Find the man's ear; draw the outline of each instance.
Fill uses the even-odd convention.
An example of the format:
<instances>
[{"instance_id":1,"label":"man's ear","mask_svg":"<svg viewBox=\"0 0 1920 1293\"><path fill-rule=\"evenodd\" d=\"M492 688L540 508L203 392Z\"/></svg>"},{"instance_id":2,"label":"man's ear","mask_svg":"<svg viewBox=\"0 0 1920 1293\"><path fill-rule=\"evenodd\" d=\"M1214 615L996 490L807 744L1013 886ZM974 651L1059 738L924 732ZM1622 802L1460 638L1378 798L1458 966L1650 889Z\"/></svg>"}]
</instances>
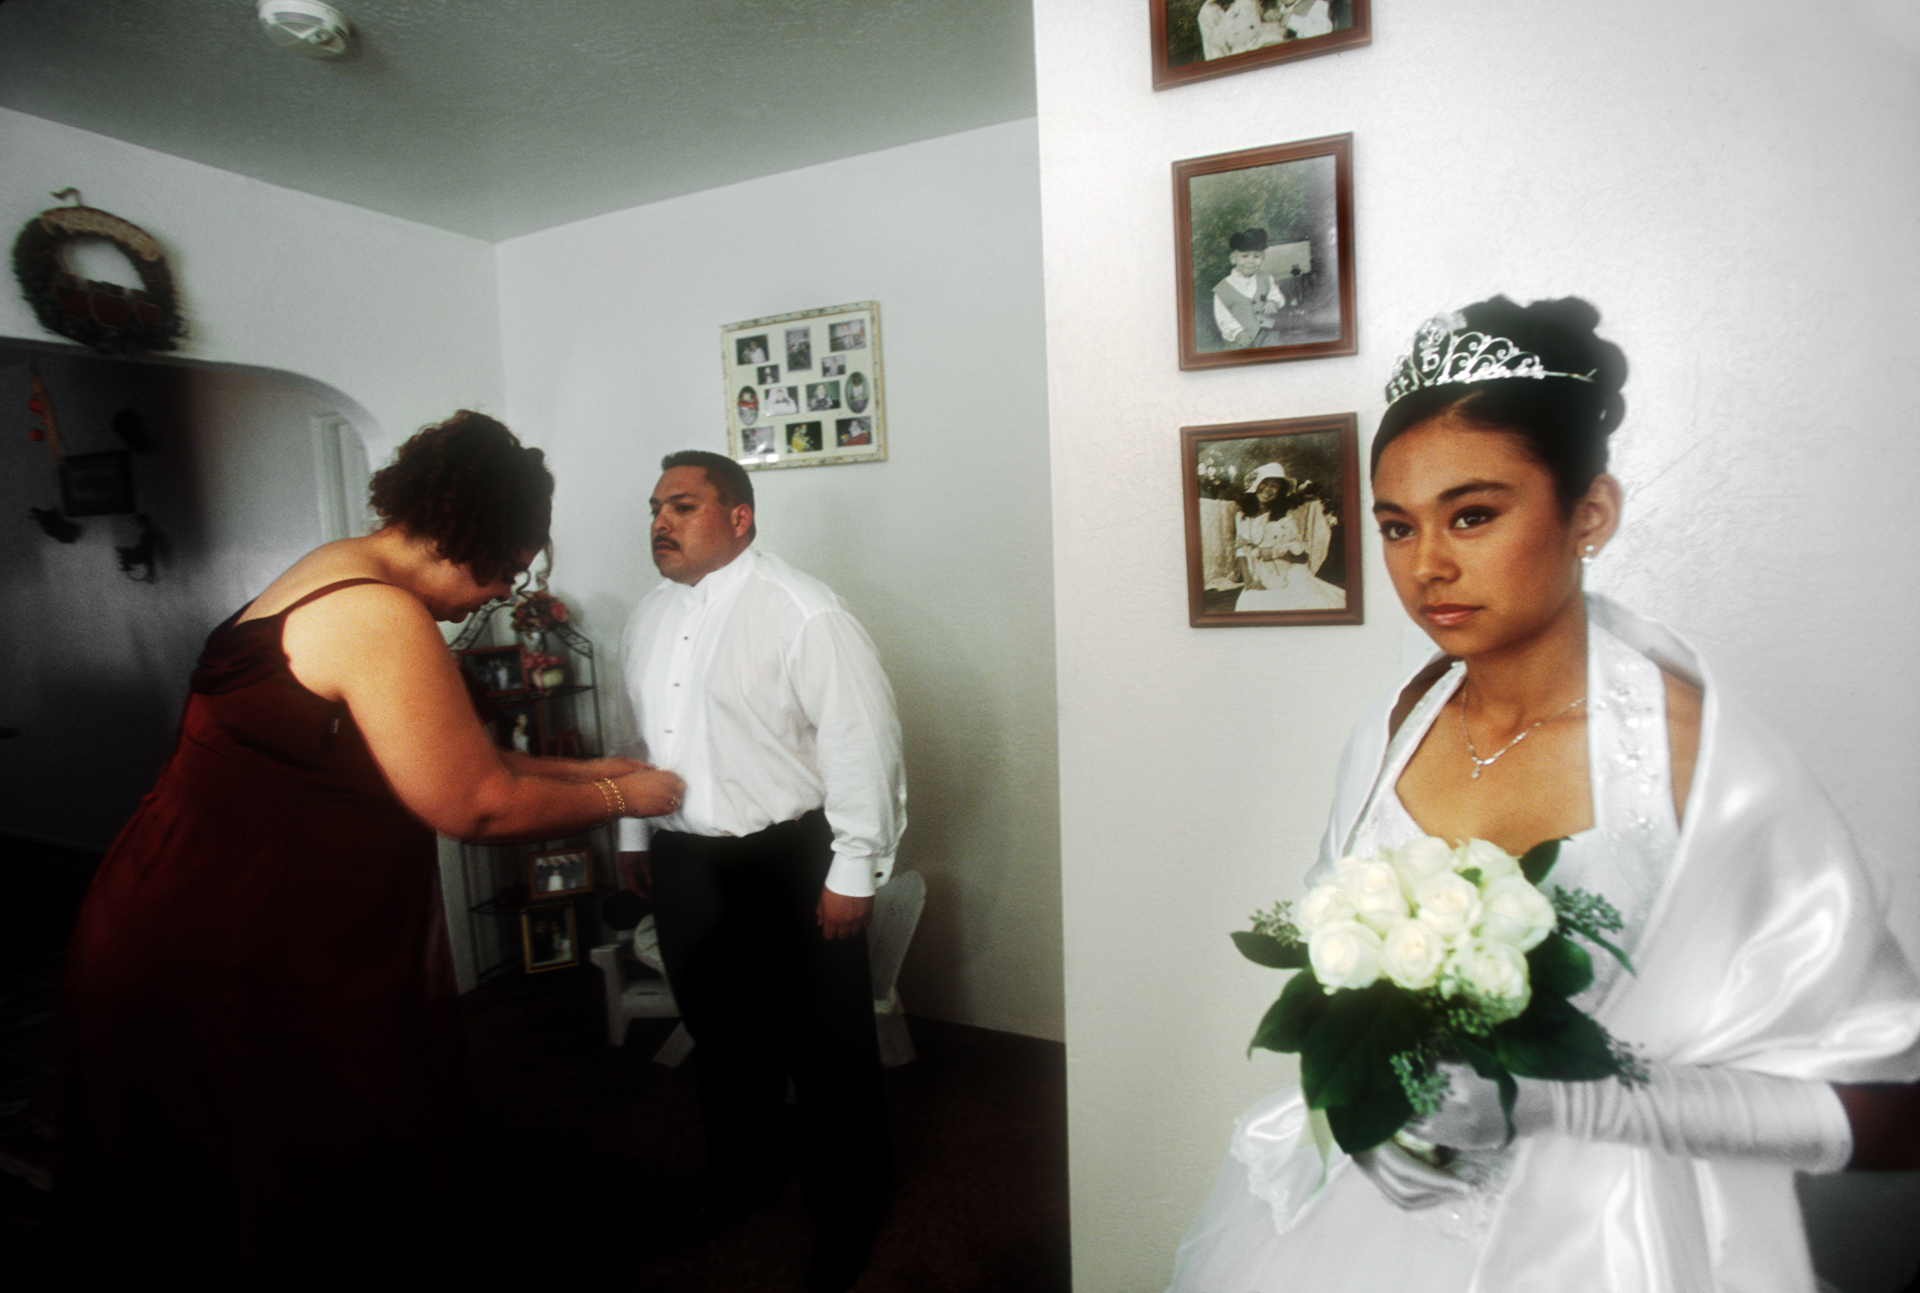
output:
<instances>
[{"instance_id":1,"label":"man's ear","mask_svg":"<svg viewBox=\"0 0 1920 1293\"><path fill-rule=\"evenodd\" d=\"M731 511L730 518L732 534L736 538L745 538L752 531L754 517L752 505L743 503L735 506Z\"/></svg>"}]
</instances>

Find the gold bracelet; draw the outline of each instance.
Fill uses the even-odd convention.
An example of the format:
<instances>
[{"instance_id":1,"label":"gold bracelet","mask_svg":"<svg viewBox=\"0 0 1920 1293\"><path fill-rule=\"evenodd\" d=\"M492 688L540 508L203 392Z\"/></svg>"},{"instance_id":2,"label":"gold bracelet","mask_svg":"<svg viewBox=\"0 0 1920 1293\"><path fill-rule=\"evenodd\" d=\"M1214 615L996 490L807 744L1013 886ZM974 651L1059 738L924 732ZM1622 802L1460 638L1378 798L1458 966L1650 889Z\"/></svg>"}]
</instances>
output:
<instances>
[{"instance_id":1,"label":"gold bracelet","mask_svg":"<svg viewBox=\"0 0 1920 1293\"><path fill-rule=\"evenodd\" d=\"M627 807L618 786L608 777L592 782L600 791L608 809L610 818L626 816Z\"/></svg>"}]
</instances>

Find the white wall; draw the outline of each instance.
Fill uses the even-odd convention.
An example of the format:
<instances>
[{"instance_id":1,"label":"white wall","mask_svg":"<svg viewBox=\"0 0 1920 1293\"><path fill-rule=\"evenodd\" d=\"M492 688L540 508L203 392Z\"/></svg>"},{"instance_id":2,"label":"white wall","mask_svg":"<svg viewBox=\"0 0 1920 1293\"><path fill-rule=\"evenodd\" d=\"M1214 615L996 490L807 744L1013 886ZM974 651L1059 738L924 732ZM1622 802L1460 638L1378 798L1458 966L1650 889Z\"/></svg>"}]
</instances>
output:
<instances>
[{"instance_id":1,"label":"white wall","mask_svg":"<svg viewBox=\"0 0 1920 1293\"><path fill-rule=\"evenodd\" d=\"M165 250L191 331L176 355L281 370L322 385L368 441L375 466L410 432L463 406L498 409L501 389L491 246L481 241L315 197L9 110L0 109L0 225L10 237L36 213L58 203L50 192L77 185L86 202L144 227ZM17 291L0 292L0 337L51 341Z\"/></svg>"},{"instance_id":2,"label":"white wall","mask_svg":"<svg viewBox=\"0 0 1920 1293\"><path fill-rule=\"evenodd\" d=\"M1909 855L1920 833L1919 681L1906 659L1919 612L1902 578L1920 555L1920 533L1904 522L1920 456L1911 357L1920 352L1916 39L1902 7L1861 2L1819 11L1777 0L1703 0L1624 20L1616 7L1499 0L1380 5L1371 47L1156 93L1149 88L1146 7L1091 0L1036 0L1051 424L1075 1286L1104 1293L1163 1287L1173 1246L1206 1192L1237 1110L1292 1074L1288 1062L1243 1048L1279 980L1239 959L1225 936L1254 908L1295 893L1321 827L1335 755L1358 708L1391 680L1404 630L1370 535L1365 627L1193 630L1186 627L1177 445L1179 426L1355 410L1370 435L1387 371L1423 317L1502 290L1520 300L1572 293L1590 296L1634 365L1615 466L1629 493L1628 532L1600 564L1597 583L1693 634L1735 688L1760 697L1832 791L1870 854L1894 866L1895 919L1910 948L1920 948L1920 883ZM1170 161L1349 130L1355 135L1359 356L1185 375L1175 368Z\"/></svg>"},{"instance_id":3,"label":"white wall","mask_svg":"<svg viewBox=\"0 0 1920 1293\"><path fill-rule=\"evenodd\" d=\"M718 332L724 323L857 300L879 301L890 454L885 463L755 473L761 546L824 578L849 602L875 639L898 696L907 745L910 820L899 865L926 873L930 896L901 984L913 1012L1057 1040L1062 1030L1045 386L1035 125L1027 120L694 194L513 240L499 246L500 318L510 424L550 452L557 479L555 588L583 613L582 624L612 662L627 610L658 578L646 553L646 500L666 451L725 447Z\"/></svg>"}]
</instances>

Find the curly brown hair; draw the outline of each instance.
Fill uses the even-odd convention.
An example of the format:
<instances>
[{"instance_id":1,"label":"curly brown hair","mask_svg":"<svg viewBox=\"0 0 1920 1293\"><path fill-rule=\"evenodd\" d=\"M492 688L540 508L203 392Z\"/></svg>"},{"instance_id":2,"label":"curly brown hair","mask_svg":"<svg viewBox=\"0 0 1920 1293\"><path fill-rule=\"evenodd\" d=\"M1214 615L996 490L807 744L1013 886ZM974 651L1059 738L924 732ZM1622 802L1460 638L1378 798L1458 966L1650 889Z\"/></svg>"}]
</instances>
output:
<instances>
[{"instance_id":1,"label":"curly brown hair","mask_svg":"<svg viewBox=\"0 0 1920 1293\"><path fill-rule=\"evenodd\" d=\"M522 555L548 546L553 482L540 449L523 447L511 431L493 417L463 409L442 422L423 429L400 447L392 463L375 473L371 482L371 506L387 524L400 526L411 535L432 540L443 558L468 568L475 579L485 584L520 568Z\"/></svg>"}]
</instances>

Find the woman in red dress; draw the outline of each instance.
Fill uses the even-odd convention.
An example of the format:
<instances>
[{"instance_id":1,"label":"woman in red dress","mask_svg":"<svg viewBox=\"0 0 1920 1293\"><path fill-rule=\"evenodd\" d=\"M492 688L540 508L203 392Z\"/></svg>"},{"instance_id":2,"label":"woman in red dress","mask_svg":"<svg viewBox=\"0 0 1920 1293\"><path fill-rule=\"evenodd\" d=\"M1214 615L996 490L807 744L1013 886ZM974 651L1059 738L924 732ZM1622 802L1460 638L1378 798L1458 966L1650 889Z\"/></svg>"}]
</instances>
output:
<instances>
[{"instance_id":1,"label":"woman in red dress","mask_svg":"<svg viewBox=\"0 0 1920 1293\"><path fill-rule=\"evenodd\" d=\"M198 1285L287 1288L357 1277L426 1275L446 1256L463 1084L453 975L438 877L435 831L468 840L545 839L583 830L617 815L671 812L684 789L676 776L631 761L539 759L493 747L435 621L456 621L504 595L548 540L552 479L541 457L493 419L466 410L412 438L372 481L381 530L313 550L211 635L196 669L175 752L98 869L71 946L63 1004L60 1190L83 1263L148 1275L191 1271Z\"/></svg>"}]
</instances>

